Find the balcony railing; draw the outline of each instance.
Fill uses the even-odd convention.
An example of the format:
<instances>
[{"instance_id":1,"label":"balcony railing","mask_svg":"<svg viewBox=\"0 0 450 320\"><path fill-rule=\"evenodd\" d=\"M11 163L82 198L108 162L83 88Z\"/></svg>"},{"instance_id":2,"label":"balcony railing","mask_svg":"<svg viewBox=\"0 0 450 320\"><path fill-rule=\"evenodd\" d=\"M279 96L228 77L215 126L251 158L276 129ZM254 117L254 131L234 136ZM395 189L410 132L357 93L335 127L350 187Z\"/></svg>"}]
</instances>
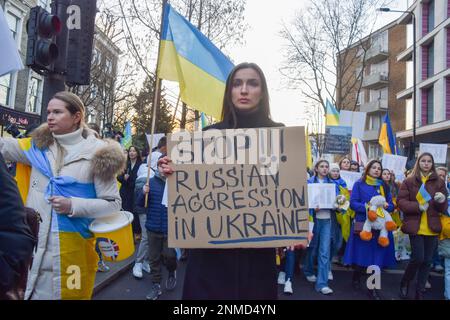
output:
<instances>
[{"instance_id":1,"label":"balcony railing","mask_svg":"<svg viewBox=\"0 0 450 320\"><path fill-rule=\"evenodd\" d=\"M388 108L388 101L385 99L379 99L377 100L376 100L361 104L360 109L361 112L373 113L375 112L386 111Z\"/></svg>"},{"instance_id":2,"label":"balcony railing","mask_svg":"<svg viewBox=\"0 0 450 320\"><path fill-rule=\"evenodd\" d=\"M384 87L388 85L388 79L389 79L387 75L383 73L374 73L372 74L364 77L362 87L368 89L379 89Z\"/></svg>"}]
</instances>

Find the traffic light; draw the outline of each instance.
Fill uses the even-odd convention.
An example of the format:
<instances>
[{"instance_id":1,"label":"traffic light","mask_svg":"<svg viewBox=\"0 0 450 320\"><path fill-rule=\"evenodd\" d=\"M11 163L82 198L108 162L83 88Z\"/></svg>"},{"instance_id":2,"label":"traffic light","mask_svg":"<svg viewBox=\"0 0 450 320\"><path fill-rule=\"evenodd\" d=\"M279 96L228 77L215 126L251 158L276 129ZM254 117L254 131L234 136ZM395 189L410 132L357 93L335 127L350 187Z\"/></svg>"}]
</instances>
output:
<instances>
[{"instance_id":1,"label":"traffic light","mask_svg":"<svg viewBox=\"0 0 450 320\"><path fill-rule=\"evenodd\" d=\"M28 40L27 45L26 65L30 67L34 70L40 73L44 70L51 71L49 67L57 58L59 53L58 47L55 42L55 36L62 30L62 22L56 15L52 15L40 6L37 6L30 9L30 16L27 25Z\"/></svg>"},{"instance_id":2,"label":"traffic light","mask_svg":"<svg viewBox=\"0 0 450 320\"><path fill-rule=\"evenodd\" d=\"M88 85L90 80L92 53L95 27L95 18L97 11L96 0L72 0L70 5L80 8L79 17L80 21L79 25L82 27L69 27L66 70L66 84L70 86L75 85Z\"/></svg>"}]
</instances>

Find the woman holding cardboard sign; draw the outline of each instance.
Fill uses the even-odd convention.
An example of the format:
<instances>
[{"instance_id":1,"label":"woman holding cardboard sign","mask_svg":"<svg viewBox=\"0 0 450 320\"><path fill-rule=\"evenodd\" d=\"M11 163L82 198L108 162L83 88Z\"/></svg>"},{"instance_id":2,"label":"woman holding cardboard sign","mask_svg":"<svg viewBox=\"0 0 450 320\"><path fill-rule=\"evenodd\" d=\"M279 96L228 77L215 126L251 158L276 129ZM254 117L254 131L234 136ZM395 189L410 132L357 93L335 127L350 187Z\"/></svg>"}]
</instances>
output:
<instances>
[{"instance_id":1,"label":"woman holding cardboard sign","mask_svg":"<svg viewBox=\"0 0 450 320\"><path fill-rule=\"evenodd\" d=\"M201 249L189 250L188 261L182 299L277 299L277 287L276 278L277 274L275 254L275 248L259 248L257 249ZM226 82L222 113L222 121L203 130L214 129L256 128L265 127L279 127L285 125L271 121L269 103L269 96L266 82L263 72L255 63L241 63L232 70ZM173 170L169 166L170 159L166 157L159 160L165 174L172 174Z\"/></svg>"}]
</instances>

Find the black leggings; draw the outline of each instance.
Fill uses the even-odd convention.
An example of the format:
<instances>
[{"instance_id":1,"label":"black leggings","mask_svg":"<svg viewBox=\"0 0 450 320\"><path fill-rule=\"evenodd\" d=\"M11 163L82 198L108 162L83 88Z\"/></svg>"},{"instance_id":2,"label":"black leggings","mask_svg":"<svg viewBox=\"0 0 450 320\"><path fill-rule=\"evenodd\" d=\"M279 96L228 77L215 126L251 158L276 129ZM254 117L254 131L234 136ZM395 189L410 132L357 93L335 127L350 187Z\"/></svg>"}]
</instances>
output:
<instances>
[{"instance_id":1,"label":"black leggings","mask_svg":"<svg viewBox=\"0 0 450 320\"><path fill-rule=\"evenodd\" d=\"M411 259L406 269L403 277L402 282L408 282L414 279L414 278L418 272L417 283L417 290L424 291L427 279L432 266L433 255L436 250L438 243L438 236L409 235L411 246Z\"/></svg>"}]
</instances>

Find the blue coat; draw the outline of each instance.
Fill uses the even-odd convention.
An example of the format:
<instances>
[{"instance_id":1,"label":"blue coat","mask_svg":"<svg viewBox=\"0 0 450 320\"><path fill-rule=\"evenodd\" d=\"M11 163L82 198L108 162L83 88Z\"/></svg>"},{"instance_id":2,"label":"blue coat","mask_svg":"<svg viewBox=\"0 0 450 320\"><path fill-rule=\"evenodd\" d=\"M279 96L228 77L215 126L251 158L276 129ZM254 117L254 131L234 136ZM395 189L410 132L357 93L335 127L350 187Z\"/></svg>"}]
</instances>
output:
<instances>
[{"instance_id":1,"label":"blue coat","mask_svg":"<svg viewBox=\"0 0 450 320\"><path fill-rule=\"evenodd\" d=\"M148 199L148 204L146 221L145 228L149 231L160 233L167 235L168 231L168 222L167 207L161 204L163 196L165 184L165 181L158 177L154 177L150 179L150 193ZM145 202L145 197L143 192L141 192L138 199L138 205L144 208Z\"/></svg>"},{"instance_id":2,"label":"blue coat","mask_svg":"<svg viewBox=\"0 0 450 320\"><path fill-rule=\"evenodd\" d=\"M376 265L382 267L392 266L396 264L394 242L392 232L388 233L389 240L390 242L388 247L381 247L378 242L379 231L373 231L373 238L369 241L362 241L359 236L353 233L354 226L352 224L344 256L344 263L349 265L354 264L365 267L372 265ZM364 222L366 219L366 210L365 205L370 201L373 196L380 195L377 187L368 185L361 179L354 184L350 200L350 206L355 212L355 220ZM384 184L384 188L386 200L389 205L386 210L393 213L394 207L389 189Z\"/></svg>"}]
</instances>

